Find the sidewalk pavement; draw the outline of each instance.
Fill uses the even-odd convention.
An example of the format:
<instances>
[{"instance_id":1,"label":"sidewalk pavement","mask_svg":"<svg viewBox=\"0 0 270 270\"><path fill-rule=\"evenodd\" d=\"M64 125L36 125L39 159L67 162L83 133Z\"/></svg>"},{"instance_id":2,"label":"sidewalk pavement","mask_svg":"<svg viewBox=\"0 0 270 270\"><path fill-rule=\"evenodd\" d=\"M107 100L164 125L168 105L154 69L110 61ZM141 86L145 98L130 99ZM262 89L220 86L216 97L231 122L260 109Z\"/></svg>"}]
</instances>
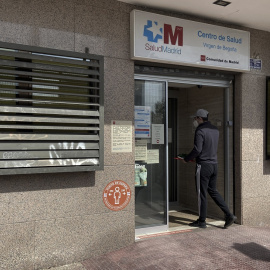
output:
<instances>
[{"instance_id":1,"label":"sidewalk pavement","mask_svg":"<svg viewBox=\"0 0 270 270\"><path fill-rule=\"evenodd\" d=\"M266 228L258 227L250 227L238 225L234 225L227 229L217 226L210 226L206 229L179 230L146 237L139 237L140 240L129 246L116 251L111 252L101 256L89 259L79 263L53 268L49 270L138 270L188 270L192 269L209 270L237 270L241 269L246 270L266 270L270 269L270 227Z\"/></svg>"}]
</instances>

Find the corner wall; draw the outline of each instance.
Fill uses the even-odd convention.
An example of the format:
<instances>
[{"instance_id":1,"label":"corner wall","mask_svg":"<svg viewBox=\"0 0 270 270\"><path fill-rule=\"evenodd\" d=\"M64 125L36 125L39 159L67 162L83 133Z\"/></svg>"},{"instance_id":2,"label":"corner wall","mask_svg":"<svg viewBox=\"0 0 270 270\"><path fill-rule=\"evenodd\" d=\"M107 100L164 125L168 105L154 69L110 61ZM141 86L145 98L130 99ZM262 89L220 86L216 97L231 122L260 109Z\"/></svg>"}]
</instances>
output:
<instances>
[{"instance_id":1,"label":"corner wall","mask_svg":"<svg viewBox=\"0 0 270 270\"><path fill-rule=\"evenodd\" d=\"M251 58L257 54L262 61L262 70L251 70L251 72L237 75L236 80L236 92L237 92L235 105L240 114L236 116L240 127L236 135L238 138L237 155L240 155L239 163L237 160L235 165L241 169L237 169L238 181L237 185L241 193L241 197L237 198L241 208L238 206L238 212L242 211L242 224L253 226L270 226L270 161L265 159L265 152L266 142L265 138L266 130L266 77L270 75L270 52L268 48L270 41L270 33L256 30L249 30L251 34ZM239 104L241 109L238 108ZM241 180L239 181L239 175Z\"/></svg>"},{"instance_id":2,"label":"corner wall","mask_svg":"<svg viewBox=\"0 0 270 270\"><path fill-rule=\"evenodd\" d=\"M104 116L105 128L104 171L90 172L0 176L0 258L1 264L0 269L24 270L40 269L77 262L96 255L115 250L133 243L135 238L134 211L134 195L126 208L117 212L109 210L104 204L102 198L104 189L108 183L114 180L123 180L131 187L131 194L134 194L134 153L111 154L111 120L133 121L134 101L134 64L129 55L130 46L129 25L131 6L112 0L51 0L47 1L37 0L2 0L0 14L0 40L6 42L64 50L80 52L85 52L85 47L89 47L89 54L104 55L105 84L104 89Z\"/></svg>"}]
</instances>

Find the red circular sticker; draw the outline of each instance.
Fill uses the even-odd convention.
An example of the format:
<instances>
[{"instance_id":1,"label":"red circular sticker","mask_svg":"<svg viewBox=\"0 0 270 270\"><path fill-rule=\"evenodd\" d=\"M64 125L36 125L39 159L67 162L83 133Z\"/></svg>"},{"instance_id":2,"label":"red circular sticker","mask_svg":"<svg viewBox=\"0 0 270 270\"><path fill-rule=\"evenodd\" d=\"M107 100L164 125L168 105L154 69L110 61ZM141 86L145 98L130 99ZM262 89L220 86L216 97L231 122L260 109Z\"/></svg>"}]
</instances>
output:
<instances>
[{"instance_id":1,"label":"red circular sticker","mask_svg":"<svg viewBox=\"0 0 270 270\"><path fill-rule=\"evenodd\" d=\"M103 194L103 201L104 203L110 210L117 211L124 209L128 204L131 198L131 193L130 188L128 184L121 180L115 180L111 182L105 187Z\"/></svg>"}]
</instances>

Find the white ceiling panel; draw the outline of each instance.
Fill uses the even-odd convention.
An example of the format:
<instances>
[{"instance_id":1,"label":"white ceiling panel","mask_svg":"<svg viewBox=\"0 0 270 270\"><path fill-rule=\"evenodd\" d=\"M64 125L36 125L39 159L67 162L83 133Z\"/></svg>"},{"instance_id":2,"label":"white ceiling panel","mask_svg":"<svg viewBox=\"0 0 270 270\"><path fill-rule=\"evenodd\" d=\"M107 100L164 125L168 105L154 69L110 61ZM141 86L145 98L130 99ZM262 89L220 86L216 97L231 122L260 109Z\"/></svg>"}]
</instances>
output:
<instances>
[{"instance_id":1,"label":"white ceiling panel","mask_svg":"<svg viewBox=\"0 0 270 270\"><path fill-rule=\"evenodd\" d=\"M232 3L225 7L212 4L216 0L118 0L120 1L141 6L146 6L155 8L165 10L173 11L192 15L216 20L224 22L266 31L270 32L270 0L227 0Z\"/></svg>"}]
</instances>

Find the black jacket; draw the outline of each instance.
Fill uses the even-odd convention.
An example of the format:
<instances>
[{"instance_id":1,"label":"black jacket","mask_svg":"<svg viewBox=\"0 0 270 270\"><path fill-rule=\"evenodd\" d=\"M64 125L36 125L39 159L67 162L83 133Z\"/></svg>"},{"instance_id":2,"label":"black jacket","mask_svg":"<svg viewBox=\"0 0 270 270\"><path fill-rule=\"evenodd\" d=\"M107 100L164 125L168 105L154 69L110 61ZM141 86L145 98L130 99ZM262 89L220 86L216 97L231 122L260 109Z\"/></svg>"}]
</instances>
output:
<instances>
[{"instance_id":1,"label":"black jacket","mask_svg":"<svg viewBox=\"0 0 270 270\"><path fill-rule=\"evenodd\" d=\"M203 162L216 164L217 162L217 152L219 136L219 132L217 128L208 121L204 122L198 126L195 132L194 141L194 146L193 150L183 159L187 162L196 158L196 162L200 164L201 163Z\"/></svg>"}]
</instances>

